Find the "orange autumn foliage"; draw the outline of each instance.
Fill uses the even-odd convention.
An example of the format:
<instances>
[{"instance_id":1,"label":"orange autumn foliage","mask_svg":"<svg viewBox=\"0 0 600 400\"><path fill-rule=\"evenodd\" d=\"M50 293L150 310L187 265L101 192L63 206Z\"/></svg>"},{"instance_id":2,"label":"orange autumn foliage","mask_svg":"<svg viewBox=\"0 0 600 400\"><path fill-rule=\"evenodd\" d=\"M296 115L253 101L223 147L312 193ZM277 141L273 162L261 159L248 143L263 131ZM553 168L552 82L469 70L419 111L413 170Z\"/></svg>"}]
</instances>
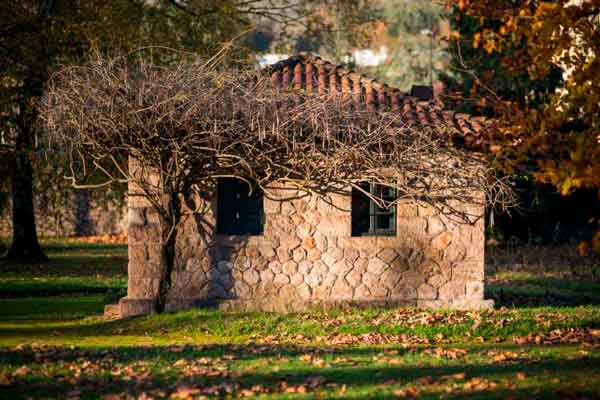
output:
<instances>
[{"instance_id":1,"label":"orange autumn foliage","mask_svg":"<svg viewBox=\"0 0 600 400\"><path fill-rule=\"evenodd\" d=\"M553 184L562 195L568 195L579 189L597 189L600 202L600 57L600 0L515 1L501 0L462 0L447 2L447 6L454 9L456 15L469 17L479 21L479 29L469 37L471 48L484 48L486 53L501 56L503 70L515 75L523 74L531 79L544 79L549 77L554 67L563 70L562 82L555 92L538 96L542 101L535 104L527 98L520 104L491 95L486 104L492 104L502 132L507 133L507 140L497 146L501 167L510 170L532 164L536 165L534 176L538 181ZM600 221L594 220L598 225L598 232L585 246L600 252ZM478 76L478 85L483 87L494 78L492 70L490 76ZM463 39L452 34L450 40L458 41Z\"/></svg>"}]
</instances>

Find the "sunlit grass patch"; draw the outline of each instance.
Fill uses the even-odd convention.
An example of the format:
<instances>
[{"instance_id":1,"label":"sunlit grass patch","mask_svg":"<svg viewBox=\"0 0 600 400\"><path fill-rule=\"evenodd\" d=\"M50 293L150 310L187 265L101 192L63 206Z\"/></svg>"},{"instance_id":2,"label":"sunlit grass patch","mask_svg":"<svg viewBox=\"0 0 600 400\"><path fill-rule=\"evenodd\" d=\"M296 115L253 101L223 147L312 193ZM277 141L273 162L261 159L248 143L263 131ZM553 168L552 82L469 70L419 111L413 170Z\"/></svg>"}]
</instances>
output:
<instances>
[{"instance_id":1,"label":"sunlit grass patch","mask_svg":"<svg viewBox=\"0 0 600 400\"><path fill-rule=\"evenodd\" d=\"M341 309L288 314L252 312L223 312L213 309L197 309L113 321L102 316L103 306L125 292L126 248L120 245L87 245L71 247L58 242L51 247L52 262L39 266L13 266L0 273L0 398L137 398L142 395L155 398L234 398L248 396L259 398L343 398L366 399L412 398L432 399L443 398L483 399L494 398L595 398L600 391L600 306L593 301L580 306L559 307L542 302L549 297L535 297L541 302L522 307L503 307L488 311L470 311L399 309ZM561 282L529 273L502 276L493 282L524 291L527 297L551 287L572 299L581 298L580 294L596 292L594 281Z\"/></svg>"},{"instance_id":2,"label":"sunlit grass patch","mask_svg":"<svg viewBox=\"0 0 600 400\"><path fill-rule=\"evenodd\" d=\"M112 292L122 292L126 287L126 281L127 249L125 245L105 244L84 244L70 245L59 239L45 239L41 241L50 260L46 263L36 264L17 264L4 260L0 260L0 299L32 297L65 296L72 296L106 294Z\"/></svg>"}]
</instances>

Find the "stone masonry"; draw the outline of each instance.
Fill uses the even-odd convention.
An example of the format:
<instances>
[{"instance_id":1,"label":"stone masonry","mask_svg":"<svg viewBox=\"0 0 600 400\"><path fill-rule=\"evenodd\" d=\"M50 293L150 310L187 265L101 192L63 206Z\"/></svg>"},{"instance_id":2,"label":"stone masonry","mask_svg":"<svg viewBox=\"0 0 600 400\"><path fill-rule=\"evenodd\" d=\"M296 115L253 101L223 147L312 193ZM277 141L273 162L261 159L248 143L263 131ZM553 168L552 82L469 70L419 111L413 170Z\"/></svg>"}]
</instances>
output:
<instances>
[{"instance_id":1,"label":"stone masonry","mask_svg":"<svg viewBox=\"0 0 600 400\"><path fill-rule=\"evenodd\" d=\"M433 208L406 201L397 206L397 233L395 237L351 236L350 196L336 193L323 198L309 197L287 200L296 194L282 187L271 189L264 199L264 234L257 236L231 236L215 235L212 230L215 226L215 202L201 202L202 213L188 215L178 231L176 265L168 308L176 309L205 304L215 304L225 309L292 311L316 307L337 306L341 304L465 308L486 308L492 306L492 302L483 298L484 281L484 227L482 217L474 224L457 223L439 214ZM129 269L128 296L121 301L121 314L125 316L150 312L152 301L158 290L160 253L158 219L143 198L129 195ZM471 206L470 213L482 214L484 210Z\"/></svg>"},{"instance_id":2,"label":"stone masonry","mask_svg":"<svg viewBox=\"0 0 600 400\"><path fill-rule=\"evenodd\" d=\"M347 303L357 304L406 305L425 307L479 308L492 306L491 301L483 300L484 258L484 226L482 218L473 224L459 224L436 212L434 208L406 201L398 205L395 237L351 237L351 196L337 193L324 197L298 197L296 193L283 187L272 187L264 199L263 235L255 236L223 236L214 234L216 199L190 201L197 214L187 210L187 216L177 233L176 266L168 306L173 309L211 303L227 309L294 310ZM438 103L418 98L310 54L299 54L265 69L275 87L286 90L347 96L373 112L394 112L408 126L418 129L425 126L434 129L440 136L468 151L485 151L486 124L483 120L443 110ZM135 196L136 188L129 185L129 272L128 295L120 303L122 316L149 312L160 281L160 251L158 218L142 197ZM455 204L475 215L483 215L483 208L465 204Z\"/></svg>"}]
</instances>

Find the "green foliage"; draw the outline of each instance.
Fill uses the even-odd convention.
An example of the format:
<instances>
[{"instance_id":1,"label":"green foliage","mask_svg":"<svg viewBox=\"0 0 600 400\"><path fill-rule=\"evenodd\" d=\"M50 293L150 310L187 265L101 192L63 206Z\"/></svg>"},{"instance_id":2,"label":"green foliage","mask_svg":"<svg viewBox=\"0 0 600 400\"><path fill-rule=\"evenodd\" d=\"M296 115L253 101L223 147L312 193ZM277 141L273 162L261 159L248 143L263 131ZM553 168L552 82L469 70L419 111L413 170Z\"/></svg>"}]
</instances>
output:
<instances>
[{"instance_id":1,"label":"green foliage","mask_svg":"<svg viewBox=\"0 0 600 400\"><path fill-rule=\"evenodd\" d=\"M359 68L362 72L381 79L389 84L408 90L415 84L430 84L431 63L433 66L433 80L437 79L441 70L446 68L448 57L445 44L440 40L447 30L446 24L441 18L444 14L442 6L434 2L407 0L376 1L346 0L317 3L312 11L303 19L304 28L292 27L286 30L274 25L264 24L258 27L258 32L250 36L249 44L252 49L259 52L293 53L300 51L312 52L352 68ZM388 59L386 63L377 67L358 67L350 62L345 61L345 57L358 49L371 49L377 52L382 45L388 47ZM426 30L432 30L433 38Z\"/></svg>"},{"instance_id":2,"label":"green foliage","mask_svg":"<svg viewBox=\"0 0 600 400\"><path fill-rule=\"evenodd\" d=\"M492 135L498 143L494 144L496 165L499 169L554 186L556 193L566 196L584 192L597 194L594 203L581 202L573 209L568 201L563 202L564 213L581 214L581 209L585 207L586 221L580 225L582 231L595 230L592 234L587 233L580 249L583 254L589 246L600 252L600 215L596 206L600 192L600 100L600 63L594 55L600 52L598 37L600 30L600 4L596 1L521 1L465 0L452 5L451 21L453 30L450 48L458 79L445 79L453 92L454 106L461 109L495 117L499 129ZM553 203L552 199L548 197L541 202ZM533 190L544 189L540 185Z\"/></svg>"},{"instance_id":3,"label":"green foliage","mask_svg":"<svg viewBox=\"0 0 600 400\"><path fill-rule=\"evenodd\" d=\"M538 77L530 76L527 70L511 68L511 63L526 63L527 41L523 39L501 52L491 51L482 37L490 35L501 26L498 20L470 15L464 13L455 5L448 17L452 34L448 49L451 56L450 70L452 73L445 72L440 75L452 95L448 98L456 100L449 105L460 111L490 116L499 116L496 101L514 101L522 107L526 105L534 106L543 104L561 83L561 70L558 66L552 65L547 75Z\"/></svg>"},{"instance_id":4,"label":"green foliage","mask_svg":"<svg viewBox=\"0 0 600 400\"><path fill-rule=\"evenodd\" d=\"M105 1L101 0L80 1L72 0L25 0L0 2L0 137L8 141L9 148L17 147L17 154L26 155L34 164L33 186L36 203L59 213L73 193L69 182L64 181L62 171L67 168L66 158L53 153L54 149L45 138L36 107L43 93L48 76L61 66L80 63L92 50L113 55L124 54L141 47L175 48L206 56L213 54L227 42L250 27L252 10L261 11L261 7L249 8L245 2L234 0L220 2L188 1L183 2L128 0ZM124 201L124 187L116 187L103 193L95 198L105 206ZM0 196L4 197L10 182L4 178L13 175L5 167L11 165L0 152ZM246 55L244 48L239 46L227 53L229 60L243 60ZM167 52L156 52L153 62L171 62ZM24 229L29 237L35 236L31 226ZM32 180L29 172L18 179Z\"/></svg>"},{"instance_id":5,"label":"green foliage","mask_svg":"<svg viewBox=\"0 0 600 400\"><path fill-rule=\"evenodd\" d=\"M385 34L378 38L376 45L387 45L390 57L386 63L377 67L364 68L366 72L378 77L385 82L404 90L409 91L413 85L430 85L432 81L436 81L440 79L442 73L447 69L448 61L448 53L446 43L441 39L446 35L447 27L444 8L439 4L432 1L394 0L381 2L377 10L379 19L385 24Z\"/></svg>"},{"instance_id":6,"label":"green foliage","mask_svg":"<svg viewBox=\"0 0 600 400\"><path fill-rule=\"evenodd\" d=\"M336 0L314 1L310 0L306 2L305 12L299 24L285 27L280 24L274 24L264 23L260 25L258 33L253 36L260 41L252 48L256 51L269 51L286 53L309 52L316 53L326 58L340 61L342 57L354 48L367 45L372 38L377 21L376 7L372 2L361 0Z\"/></svg>"},{"instance_id":7,"label":"green foliage","mask_svg":"<svg viewBox=\"0 0 600 400\"><path fill-rule=\"evenodd\" d=\"M392 37L402 38L407 34L418 35L423 30L431 29L437 27L438 23L443 11L442 7L432 1L391 0L393 1L385 1L381 2L380 12L383 19L387 22L388 28L388 35Z\"/></svg>"}]
</instances>

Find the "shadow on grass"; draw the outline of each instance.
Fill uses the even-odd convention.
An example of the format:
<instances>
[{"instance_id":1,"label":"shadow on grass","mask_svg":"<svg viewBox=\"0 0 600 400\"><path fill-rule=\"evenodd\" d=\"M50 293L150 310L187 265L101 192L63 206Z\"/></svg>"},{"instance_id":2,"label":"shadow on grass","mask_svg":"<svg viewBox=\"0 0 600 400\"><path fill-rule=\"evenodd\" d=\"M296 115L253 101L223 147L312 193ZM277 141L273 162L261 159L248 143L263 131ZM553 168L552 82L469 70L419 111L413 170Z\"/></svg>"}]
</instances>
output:
<instances>
[{"instance_id":1,"label":"shadow on grass","mask_svg":"<svg viewBox=\"0 0 600 400\"><path fill-rule=\"evenodd\" d=\"M456 348L452 345L438 346L427 345L406 347L397 342L394 346L351 346L300 344L289 343L283 344L264 344L251 342L240 344L210 344L202 345L188 344L174 345L112 346L83 347L50 345L39 347L20 346L13 348L0 348L0 365L5 364L19 365L36 363L41 360L52 363L66 363L83 360L97 362L110 358L110 362L126 364L144 362L159 362L169 365L178 360L192 361L204 357L227 357L233 355L236 361L254 361L273 358L295 358L308 354L317 356L334 358L339 357L363 357L362 364L375 365L373 358L393 349L393 358L401 357L409 353L416 356L423 355L432 356L428 351L437 347ZM490 352L516 352L555 348L565 345L527 345L488 343L473 343L468 346L470 355ZM515 359L514 365L520 365L519 359ZM561 364L567 360L554 360ZM595 366L600 369L600 363ZM422 367L425 369L434 367Z\"/></svg>"},{"instance_id":2,"label":"shadow on grass","mask_svg":"<svg viewBox=\"0 0 600 400\"><path fill-rule=\"evenodd\" d=\"M101 250L93 252L87 250L75 251L70 247L65 249L64 253L48 253L51 261L41 264L21 264L5 260L0 260L0 299L39 297L107 294L112 291L124 289L126 285L127 269L127 256L126 251L111 252L104 250L104 247L96 246Z\"/></svg>"},{"instance_id":3,"label":"shadow on grass","mask_svg":"<svg viewBox=\"0 0 600 400\"><path fill-rule=\"evenodd\" d=\"M81 254L57 255L48 254L50 259L47 263L39 264L24 264L18 263L4 259L0 259L0 278L7 277L18 276L24 278L30 277L49 276L63 277L64 276L76 276L93 278L99 273L103 274L118 275L125 276L127 269L127 255L99 255Z\"/></svg>"},{"instance_id":4,"label":"shadow on grass","mask_svg":"<svg viewBox=\"0 0 600 400\"><path fill-rule=\"evenodd\" d=\"M569 307L591 305L600 305L600 284L591 282L547 277L534 277L520 278L516 277L496 281L486 284L485 293L486 298L493 299L497 307L546 307L550 306L559 307Z\"/></svg>"},{"instance_id":5,"label":"shadow on grass","mask_svg":"<svg viewBox=\"0 0 600 400\"><path fill-rule=\"evenodd\" d=\"M4 322L13 321L20 323L17 327L11 328L4 327L0 331L0 337L46 337L59 335L64 336L74 335L80 338L104 336L133 335L143 335L149 332L164 333L187 327L209 327L222 326L227 319L235 319L235 314L223 314L215 312L190 316L188 312L166 313L159 316L135 317L118 320L97 319L89 323L80 324L75 321L69 323L72 319L95 315L100 316L104 303L104 298L97 296L87 296L73 299L20 299L0 300L0 304L10 307L10 310L0 311L0 316ZM58 329L53 325L26 324L29 321L42 321L46 319L52 321L63 321L68 323ZM35 314L31 312L32 306L36 308Z\"/></svg>"},{"instance_id":6,"label":"shadow on grass","mask_svg":"<svg viewBox=\"0 0 600 400\"><path fill-rule=\"evenodd\" d=\"M30 375L11 383L11 387L0 389L5 395L36 396L41 394L62 397L75 388L81 391L83 395L101 395L124 392L134 396L150 390L174 391L178 385L186 385L214 391L210 394L219 396L236 395L240 390L260 385L272 393L280 392L282 380L288 385L306 384L313 376L318 376L321 382L314 390L325 390L326 398L349 397L370 399L391 397L393 389L414 383L421 391L417 398L432 396L426 391L435 389L433 381L442 381L455 374L465 373L464 377L452 378L457 384L454 392L433 393L434 398L444 393L445 398L506 398L510 396L521 398L575 398L584 397L595 398L598 383L574 389L572 380L568 379L550 383L548 378L575 376L585 382L585 376L600 374L600 366L597 359L585 358L562 360L546 358L525 363L473 363L461 365L393 365L373 362L371 357L382 350L374 348L321 348L309 349L283 345L211 345L207 346L165 346L120 348L116 350L110 347L87 350L46 349L46 353L34 350L0 351L0 363L17 365L38 362L53 363L76 362L78 366L90 362L106 370L58 380L53 376ZM475 392L463 390L464 381L474 377L511 382L517 372L524 372L533 380L539 392L531 393L532 388L500 387L496 390L488 388ZM352 365L342 363L320 368L299 360L299 356L308 353L349 358L364 357ZM203 360L196 369L183 369L174 365L175 361L184 359L188 361ZM137 366L126 375L106 372L125 369L136 362ZM245 368L252 362L261 362L262 369ZM347 391L344 397L338 391L343 385ZM423 378L428 378L430 383L422 383ZM145 370L134 370L143 366ZM273 369L280 364L283 368Z\"/></svg>"},{"instance_id":7,"label":"shadow on grass","mask_svg":"<svg viewBox=\"0 0 600 400\"><path fill-rule=\"evenodd\" d=\"M82 296L73 296L66 294L61 297L5 298L0 300L0 318L2 322L18 321L25 323L28 321L37 322L41 321L62 322L67 323L75 319L79 319L90 316L97 315L102 313L108 297L115 296L122 296L125 292L117 290L94 295ZM0 330L0 338L11 331L7 329ZM24 333L24 327L20 327L18 331ZM38 331L48 333L43 328Z\"/></svg>"},{"instance_id":8,"label":"shadow on grass","mask_svg":"<svg viewBox=\"0 0 600 400\"><path fill-rule=\"evenodd\" d=\"M46 287L44 284L34 285L27 285L8 287L0 284L0 299L7 299L39 297L78 296L86 295L109 294L113 292L119 292L117 299L124 296L126 292L125 288L122 289L113 285L97 285L75 284L51 284Z\"/></svg>"}]
</instances>

